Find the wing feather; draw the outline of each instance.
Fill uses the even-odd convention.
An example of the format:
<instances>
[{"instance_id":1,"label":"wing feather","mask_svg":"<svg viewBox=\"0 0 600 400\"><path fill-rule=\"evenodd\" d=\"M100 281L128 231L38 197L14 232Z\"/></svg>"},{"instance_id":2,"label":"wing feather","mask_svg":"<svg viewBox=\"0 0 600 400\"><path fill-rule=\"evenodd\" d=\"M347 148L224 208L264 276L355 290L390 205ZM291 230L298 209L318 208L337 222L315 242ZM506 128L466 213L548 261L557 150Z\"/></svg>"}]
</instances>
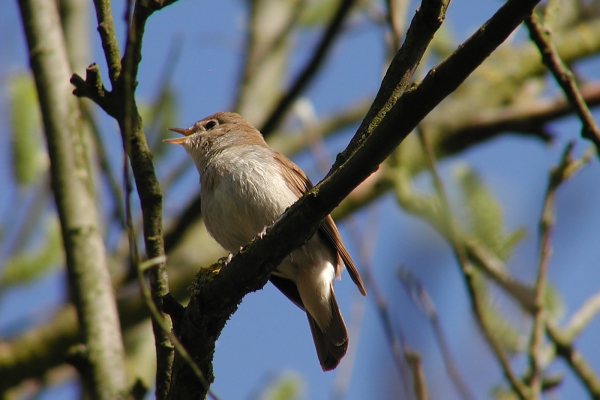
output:
<instances>
[{"instance_id":1,"label":"wing feather","mask_svg":"<svg viewBox=\"0 0 600 400\"><path fill-rule=\"evenodd\" d=\"M352 280L357 286L362 295L366 295L366 293L363 282L353 261L343 243L338 230L332 218L329 214L318 229L318 233L322 235L333 248L337 255L335 270L336 276L340 276L342 268L340 258L344 263ZM293 193L300 198L309 190L313 187L312 183L300 168L290 160L276 152L276 160L281 164L281 172L287 179L288 184Z\"/></svg>"}]
</instances>

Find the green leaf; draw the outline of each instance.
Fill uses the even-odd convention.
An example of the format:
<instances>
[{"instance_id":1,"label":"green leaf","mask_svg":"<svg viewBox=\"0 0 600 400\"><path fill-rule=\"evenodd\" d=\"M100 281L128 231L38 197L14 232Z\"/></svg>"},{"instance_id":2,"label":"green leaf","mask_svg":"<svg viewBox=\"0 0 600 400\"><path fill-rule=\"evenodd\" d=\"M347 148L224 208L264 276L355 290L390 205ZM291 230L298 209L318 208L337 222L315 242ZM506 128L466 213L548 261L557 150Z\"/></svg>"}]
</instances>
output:
<instances>
[{"instance_id":1,"label":"green leaf","mask_svg":"<svg viewBox=\"0 0 600 400\"><path fill-rule=\"evenodd\" d=\"M549 282L547 282L544 288L542 301L544 308L554 320L559 320L563 318L565 314L565 307L564 302L561 296L559 291Z\"/></svg>"},{"instance_id":2,"label":"green leaf","mask_svg":"<svg viewBox=\"0 0 600 400\"><path fill-rule=\"evenodd\" d=\"M301 396L303 388L303 381L297 374L289 372L281 375L269 382L266 387L258 398L261 400L293 400L297 399Z\"/></svg>"},{"instance_id":3,"label":"green leaf","mask_svg":"<svg viewBox=\"0 0 600 400\"><path fill-rule=\"evenodd\" d=\"M1 285L7 285L26 284L46 273L61 266L61 262L64 258L59 225L57 218L52 218L47 221L45 228L44 242L38 248L26 253L17 254L8 259L6 263L5 268L0 279Z\"/></svg>"},{"instance_id":4,"label":"green leaf","mask_svg":"<svg viewBox=\"0 0 600 400\"><path fill-rule=\"evenodd\" d=\"M471 169L467 166L462 166L456 169L456 176L462 192L463 206L466 212L467 232L484 246L498 258L505 261L510 255L515 245L525 236L526 232L525 228L519 228L512 232L505 232L503 226L504 223L502 209L492 194L485 186L478 175Z\"/></svg>"},{"instance_id":5,"label":"green leaf","mask_svg":"<svg viewBox=\"0 0 600 400\"><path fill-rule=\"evenodd\" d=\"M474 270L474 284L481 307L482 317L491 334L500 345L507 351L513 353L523 351L527 344L528 339L526 333L520 331L518 326L509 320L501 309L496 303L494 295L490 293L489 283L480 272Z\"/></svg>"},{"instance_id":6,"label":"green leaf","mask_svg":"<svg viewBox=\"0 0 600 400\"><path fill-rule=\"evenodd\" d=\"M47 157L42 144L43 142L41 132L40 114L38 106L37 93L31 75L24 72L20 72L13 75L9 80L8 94L11 143L11 160L13 176L18 185L24 186L35 182L39 176L47 167Z\"/></svg>"}]
</instances>

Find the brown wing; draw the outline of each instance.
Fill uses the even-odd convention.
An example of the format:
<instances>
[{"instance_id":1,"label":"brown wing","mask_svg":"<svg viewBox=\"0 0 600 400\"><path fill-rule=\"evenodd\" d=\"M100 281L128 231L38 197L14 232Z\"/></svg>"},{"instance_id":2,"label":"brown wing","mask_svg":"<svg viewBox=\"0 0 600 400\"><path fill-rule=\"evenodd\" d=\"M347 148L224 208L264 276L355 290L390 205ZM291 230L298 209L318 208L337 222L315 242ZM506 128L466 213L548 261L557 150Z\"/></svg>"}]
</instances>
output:
<instances>
[{"instance_id":1,"label":"brown wing","mask_svg":"<svg viewBox=\"0 0 600 400\"><path fill-rule=\"evenodd\" d=\"M333 220L329 214L320 227L319 232L323 233L326 238L333 244L339 255L344 262L351 278L356 285L363 296L367 294L366 293L363 282L349 254L342 241L338 230ZM336 273L339 274L340 270L338 259L338 266L336 266Z\"/></svg>"},{"instance_id":2,"label":"brown wing","mask_svg":"<svg viewBox=\"0 0 600 400\"><path fill-rule=\"evenodd\" d=\"M345 264L351 278L358 288L362 295L366 295L366 293L363 282L358 272L354 263L342 242L339 232L332 218L329 214L318 229L318 233L322 234L334 248L337 254L337 259L335 269L336 276L340 277L341 269L340 256ZM300 168L291 161L279 153L276 153L276 159L280 162L282 173L287 179L290 188L299 198L314 186Z\"/></svg>"}]
</instances>

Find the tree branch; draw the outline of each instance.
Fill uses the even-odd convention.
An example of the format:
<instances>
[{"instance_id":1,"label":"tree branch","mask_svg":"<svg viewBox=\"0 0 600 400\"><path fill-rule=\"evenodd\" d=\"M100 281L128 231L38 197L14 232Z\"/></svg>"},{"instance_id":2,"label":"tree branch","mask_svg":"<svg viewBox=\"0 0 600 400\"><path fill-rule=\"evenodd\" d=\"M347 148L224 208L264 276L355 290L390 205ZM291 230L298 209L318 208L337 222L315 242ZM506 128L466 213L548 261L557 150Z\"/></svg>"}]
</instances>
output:
<instances>
[{"instance_id":1,"label":"tree branch","mask_svg":"<svg viewBox=\"0 0 600 400\"><path fill-rule=\"evenodd\" d=\"M143 216L146 254L149 259L160 259L164 254L164 245L162 231L162 194L152 161L152 154L147 144L134 96L138 69L141 60L142 40L146 22L152 13L177 1L173 0L136 1L128 32L124 57L117 63L119 54L113 27L110 5L106 0L95 0L100 33L109 69L109 74L113 87L111 92L107 92L102 85L97 67L87 69L86 81L74 74L70 81L75 85L74 95L85 96L97 102L107 113L116 119L120 127L124 148L128 155L135 179ZM157 399L165 398L168 390L173 352L169 337L163 330L158 322L153 320L153 329L156 341L157 361L157 374L156 385ZM168 293L168 279L164 262L159 262L148 271L154 301L158 309L162 311L162 297ZM163 323L169 323L169 317L161 312Z\"/></svg>"},{"instance_id":2,"label":"tree branch","mask_svg":"<svg viewBox=\"0 0 600 400\"><path fill-rule=\"evenodd\" d=\"M121 72L120 52L114 28L110 0L94 0L94 4L96 12L98 25L97 29L101 38L102 46L108 68L110 81L114 85Z\"/></svg>"},{"instance_id":3,"label":"tree branch","mask_svg":"<svg viewBox=\"0 0 600 400\"><path fill-rule=\"evenodd\" d=\"M277 106L268 117L260 130L265 136L269 136L274 129L278 126L285 114L301 92L307 87L324 61L333 42L341 31L342 25L354 4L354 0L341 0L340 4L333 18L325 31L321 40L310 60L296 79L286 94L277 102Z\"/></svg>"},{"instance_id":4,"label":"tree branch","mask_svg":"<svg viewBox=\"0 0 600 400\"><path fill-rule=\"evenodd\" d=\"M588 391L591 399L600 399L600 381L592 368L580 352L576 349L571 341L562 334L563 333L551 323L547 323L546 330L548 336L555 346L557 354L569 365L571 369Z\"/></svg>"},{"instance_id":5,"label":"tree branch","mask_svg":"<svg viewBox=\"0 0 600 400\"><path fill-rule=\"evenodd\" d=\"M530 33L531 38L539 48L544 64L548 67L563 90L567 98L578 115L582 124L582 129L581 136L590 140L596 147L598 156L600 156L600 130L595 122L585 101L577 86L573 75L560 58L555 47L550 39L551 30L544 29L534 12L525 21Z\"/></svg>"},{"instance_id":6,"label":"tree branch","mask_svg":"<svg viewBox=\"0 0 600 400\"><path fill-rule=\"evenodd\" d=\"M106 263L106 254L98 218L83 135L83 127L76 98L70 95L68 60L56 4L53 0L20 0L19 4L30 54L30 62L34 75L40 103L51 164L52 187L60 219L70 287L76 307L85 346L86 365L90 369L84 372L84 378L89 377L88 383L93 399L115 399L126 393L124 355L122 339L110 275Z\"/></svg>"},{"instance_id":7,"label":"tree branch","mask_svg":"<svg viewBox=\"0 0 600 400\"><path fill-rule=\"evenodd\" d=\"M15 386L27 378L41 376L47 371L65 361L65 356L70 348L79 341L83 340L78 324L76 311L74 306L70 304L63 308L54 316L51 324L47 324L22 334L10 341L0 342L0 377L0 393L4 393L9 388Z\"/></svg>"}]
</instances>

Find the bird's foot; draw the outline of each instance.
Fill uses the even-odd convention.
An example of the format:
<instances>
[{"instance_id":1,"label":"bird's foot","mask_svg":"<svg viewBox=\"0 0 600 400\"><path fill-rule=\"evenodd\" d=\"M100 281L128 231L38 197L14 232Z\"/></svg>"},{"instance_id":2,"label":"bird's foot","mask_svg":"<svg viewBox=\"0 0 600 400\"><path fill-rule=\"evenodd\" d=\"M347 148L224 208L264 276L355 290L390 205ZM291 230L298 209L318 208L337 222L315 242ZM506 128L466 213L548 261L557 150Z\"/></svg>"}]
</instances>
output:
<instances>
[{"instance_id":1,"label":"bird's foot","mask_svg":"<svg viewBox=\"0 0 600 400\"><path fill-rule=\"evenodd\" d=\"M219 258L217 262L217 264L219 264L222 266L227 266L231 261L233 257L233 254L229 252L228 256Z\"/></svg>"},{"instance_id":2,"label":"bird's foot","mask_svg":"<svg viewBox=\"0 0 600 400\"><path fill-rule=\"evenodd\" d=\"M262 231L256 234L256 238L258 238L262 239L267 233L269 226L265 225Z\"/></svg>"}]
</instances>

